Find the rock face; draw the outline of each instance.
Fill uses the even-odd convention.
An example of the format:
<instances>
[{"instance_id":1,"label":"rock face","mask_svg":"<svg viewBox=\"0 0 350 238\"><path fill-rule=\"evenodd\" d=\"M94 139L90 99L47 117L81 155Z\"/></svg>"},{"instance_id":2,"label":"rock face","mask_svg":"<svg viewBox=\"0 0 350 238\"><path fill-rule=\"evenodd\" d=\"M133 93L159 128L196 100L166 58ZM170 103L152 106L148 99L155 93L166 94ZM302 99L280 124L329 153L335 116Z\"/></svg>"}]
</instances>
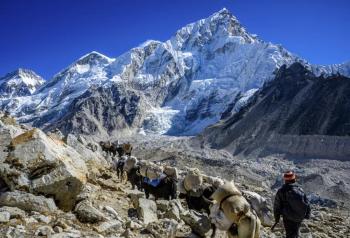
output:
<instances>
[{"instance_id":1,"label":"rock face","mask_svg":"<svg viewBox=\"0 0 350 238\"><path fill-rule=\"evenodd\" d=\"M296 63L288 68L284 66L278 71L274 80L254 95L253 100L238 112L206 130L200 138L204 143L208 143L215 148L226 148L236 154L243 153L247 155L257 150L264 155L271 153L284 153L291 156L325 158L347 160L350 154L350 141L348 137L350 133L350 116L346 112L350 107L350 100L347 99L350 92L350 79L339 75L324 78L316 76L301 64Z\"/></svg>"},{"instance_id":2,"label":"rock face","mask_svg":"<svg viewBox=\"0 0 350 238\"><path fill-rule=\"evenodd\" d=\"M3 166L9 165L14 169L3 169L8 172L2 176L8 176L3 179L9 184L13 184L12 189L22 189L39 194L54 196L55 200L60 208L64 210L73 210L77 195L81 192L82 186L86 183L87 169L85 164L80 155L74 150L66 145L61 141L50 138L38 129L32 129L12 139L10 145L10 152ZM9 176L14 174L17 176Z\"/></svg>"},{"instance_id":3,"label":"rock face","mask_svg":"<svg viewBox=\"0 0 350 238\"><path fill-rule=\"evenodd\" d=\"M266 42L249 33L227 9L223 9L206 18L187 25L180 29L166 42L148 41L113 59L96 52L92 52L82 57L41 86L34 94L29 96L0 99L0 109L10 111L19 120L47 130L59 127L64 133L75 133L96 134L101 136L126 134L135 132L180 135L191 135L198 134L206 127L235 112L248 101L251 95L266 82L273 79L273 73L284 64L290 65L294 62L301 62L318 74L340 72L345 75L350 75L350 64L334 65L328 67L312 66L302 59L295 56L279 45Z\"/></svg>"},{"instance_id":4,"label":"rock face","mask_svg":"<svg viewBox=\"0 0 350 238\"><path fill-rule=\"evenodd\" d=\"M55 128L59 128L66 134L70 133L79 134L92 134L104 136L107 136L106 129L111 133L122 130L127 131L124 133L132 132L133 129L138 128L142 126L143 118L147 107L145 99L138 93L134 90L124 85L113 84L109 87L92 88L75 100L68 109L69 112L54 124L44 128L48 130ZM33 124L37 126L42 126L42 123L47 119L43 118Z\"/></svg>"}]
</instances>

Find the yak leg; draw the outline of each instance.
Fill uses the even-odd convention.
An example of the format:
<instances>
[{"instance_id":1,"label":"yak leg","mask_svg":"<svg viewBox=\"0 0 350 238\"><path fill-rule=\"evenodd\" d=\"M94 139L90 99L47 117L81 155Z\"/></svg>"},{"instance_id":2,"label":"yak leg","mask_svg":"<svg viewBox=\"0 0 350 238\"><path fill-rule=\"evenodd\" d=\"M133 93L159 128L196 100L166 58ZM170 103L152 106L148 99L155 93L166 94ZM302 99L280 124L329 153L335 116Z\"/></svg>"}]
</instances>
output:
<instances>
[{"instance_id":1,"label":"yak leg","mask_svg":"<svg viewBox=\"0 0 350 238\"><path fill-rule=\"evenodd\" d=\"M216 234L216 228L215 224L212 223L211 225L212 231L211 238L215 238Z\"/></svg>"},{"instance_id":2,"label":"yak leg","mask_svg":"<svg viewBox=\"0 0 350 238\"><path fill-rule=\"evenodd\" d=\"M148 189L144 189L145 193L145 194L146 199L150 199L149 198L150 193L149 193Z\"/></svg>"}]
</instances>

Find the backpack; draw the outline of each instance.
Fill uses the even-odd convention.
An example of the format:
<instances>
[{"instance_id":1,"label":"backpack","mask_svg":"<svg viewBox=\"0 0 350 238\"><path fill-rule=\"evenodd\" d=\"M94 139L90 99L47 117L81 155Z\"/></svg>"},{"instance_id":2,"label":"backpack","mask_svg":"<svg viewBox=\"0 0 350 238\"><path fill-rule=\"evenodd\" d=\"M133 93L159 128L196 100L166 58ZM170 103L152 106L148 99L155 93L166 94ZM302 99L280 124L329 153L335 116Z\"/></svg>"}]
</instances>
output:
<instances>
[{"instance_id":1,"label":"backpack","mask_svg":"<svg viewBox=\"0 0 350 238\"><path fill-rule=\"evenodd\" d=\"M308 201L306 198L305 194L302 189L296 186L289 186L291 187L286 187L283 192L284 196L283 209L283 214L286 219L296 222L300 222L306 217L309 210L310 209Z\"/></svg>"}]
</instances>

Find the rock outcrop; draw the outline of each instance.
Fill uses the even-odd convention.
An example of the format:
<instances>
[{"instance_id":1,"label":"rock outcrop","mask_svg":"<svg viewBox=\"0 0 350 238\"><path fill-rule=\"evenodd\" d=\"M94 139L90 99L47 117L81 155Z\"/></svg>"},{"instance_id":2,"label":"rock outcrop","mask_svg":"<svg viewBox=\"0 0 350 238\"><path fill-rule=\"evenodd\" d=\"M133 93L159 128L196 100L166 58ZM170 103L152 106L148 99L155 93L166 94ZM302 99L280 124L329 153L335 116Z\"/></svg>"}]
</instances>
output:
<instances>
[{"instance_id":1,"label":"rock outcrop","mask_svg":"<svg viewBox=\"0 0 350 238\"><path fill-rule=\"evenodd\" d=\"M38 129L27 129L14 125L8 125L0 128L3 131L1 139L1 145L3 156L1 160L4 161L0 165L0 177L12 191L19 190L40 195L53 196L58 207L66 211L74 209L77 195L81 192L83 186L86 182L88 173L85 163L80 154L60 140L56 138L52 138Z\"/></svg>"}]
</instances>

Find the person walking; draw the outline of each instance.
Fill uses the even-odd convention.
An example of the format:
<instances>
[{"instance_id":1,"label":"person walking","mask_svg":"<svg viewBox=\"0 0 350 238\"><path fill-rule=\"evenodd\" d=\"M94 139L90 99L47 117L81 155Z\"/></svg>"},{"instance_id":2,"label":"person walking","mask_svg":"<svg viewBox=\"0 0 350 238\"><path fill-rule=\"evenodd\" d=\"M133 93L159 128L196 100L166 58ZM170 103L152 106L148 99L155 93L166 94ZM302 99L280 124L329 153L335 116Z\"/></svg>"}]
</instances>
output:
<instances>
[{"instance_id":1,"label":"person walking","mask_svg":"<svg viewBox=\"0 0 350 238\"><path fill-rule=\"evenodd\" d=\"M309 219L311 214L311 208L307 197L303 190L296 183L296 174L292 171L287 171L283 176L284 180L284 184L277 192L274 203L274 210L275 224L278 224L281 215L283 218L283 222L286 234L286 238L295 238L299 237L299 230L303 220L305 219Z\"/></svg>"}]
</instances>

